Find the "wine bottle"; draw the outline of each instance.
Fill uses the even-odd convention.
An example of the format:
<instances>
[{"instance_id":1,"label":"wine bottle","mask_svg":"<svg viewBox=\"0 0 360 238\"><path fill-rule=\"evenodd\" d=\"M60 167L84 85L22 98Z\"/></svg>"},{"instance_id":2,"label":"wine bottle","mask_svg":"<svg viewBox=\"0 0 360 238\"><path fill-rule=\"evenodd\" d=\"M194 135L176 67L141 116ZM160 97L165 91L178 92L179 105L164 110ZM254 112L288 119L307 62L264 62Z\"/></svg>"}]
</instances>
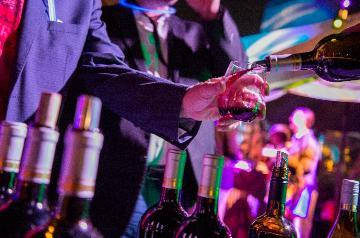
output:
<instances>
[{"instance_id":1,"label":"wine bottle","mask_svg":"<svg viewBox=\"0 0 360 238\"><path fill-rule=\"evenodd\" d=\"M49 221L50 217L50 210L47 203L46 195L47 187L50 181L51 170L55 152L56 145L59 137L59 132L55 129L61 102L61 95L54 93L42 93L40 103L33 124L28 128L28 132L21 161L19 174L17 178L17 184L15 193L9 202L0 208L0 237L5 238L22 238L26 231L36 226L42 225Z\"/></svg>"},{"instance_id":2,"label":"wine bottle","mask_svg":"<svg viewBox=\"0 0 360 238\"><path fill-rule=\"evenodd\" d=\"M215 155L204 155L201 181L198 192L198 196L194 212L181 226L176 233L176 238L186 238L190 237L197 238L226 238L231 237L230 231L220 219L218 216L218 199L222 170L224 163L224 157Z\"/></svg>"},{"instance_id":3,"label":"wine bottle","mask_svg":"<svg viewBox=\"0 0 360 238\"><path fill-rule=\"evenodd\" d=\"M9 201L15 190L15 185L16 179L19 169L21 157L23 151L24 143L27 132L27 125L23 123L17 122L4 121L0 123L0 207Z\"/></svg>"},{"instance_id":4,"label":"wine bottle","mask_svg":"<svg viewBox=\"0 0 360 238\"><path fill-rule=\"evenodd\" d=\"M274 72L288 71L307 70L312 70L324 80L332 82L339 82L343 81L356 80L360 79L360 32L353 32L351 33L343 33L330 35L322 39L316 46L313 51L288 55L269 55L265 60L254 62L254 65L261 65L266 67L267 71Z\"/></svg>"},{"instance_id":5,"label":"wine bottle","mask_svg":"<svg viewBox=\"0 0 360 238\"><path fill-rule=\"evenodd\" d=\"M183 176L186 158L186 152L175 149L168 149L166 157L166 164L162 187L161 197L159 203L147 210L143 215L139 223L138 238L146 238L150 237L155 238L173 238L176 230L188 216L188 215L180 204L180 194L182 186Z\"/></svg>"},{"instance_id":6,"label":"wine bottle","mask_svg":"<svg viewBox=\"0 0 360 238\"><path fill-rule=\"evenodd\" d=\"M288 181L288 168L287 166L288 156L285 152L277 151L276 161L272 171L272 175L270 184L270 188L266 212L262 215L254 220L251 225L249 229L249 238L296 238L297 236L296 231L294 227L291 222L284 218L285 203Z\"/></svg>"},{"instance_id":7,"label":"wine bottle","mask_svg":"<svg viewBox=\"0 0 360 238\"><path fill-rule=\"evenodd\" d=\"M99 157L103 142L103 136L98 129L101 107L101 102L99 98L85 95L81 95L78 100L73 126L68 129L65 136L65 148L61 170L61 174L58 185L58 192L60 196L59 202L56 213L47 225L33 229L26 234L25 238L46 238L50 237L55 238L99 238L103 236L94 228L90 221L90 206L94 193Z\"/></svg>"},{"instance_id":8,"label":"wine bottle","mask_svg":"<svg viewBox=\"0 0 360 238\"><path fill-rule=\"evenodd\" d=\"M359 192L359 181L344 179L342 185L341 194L340 207L338 215L336 220L327 238L359 238L360 236L358 224L357 208Z\"/></svg>"}]
</instances>

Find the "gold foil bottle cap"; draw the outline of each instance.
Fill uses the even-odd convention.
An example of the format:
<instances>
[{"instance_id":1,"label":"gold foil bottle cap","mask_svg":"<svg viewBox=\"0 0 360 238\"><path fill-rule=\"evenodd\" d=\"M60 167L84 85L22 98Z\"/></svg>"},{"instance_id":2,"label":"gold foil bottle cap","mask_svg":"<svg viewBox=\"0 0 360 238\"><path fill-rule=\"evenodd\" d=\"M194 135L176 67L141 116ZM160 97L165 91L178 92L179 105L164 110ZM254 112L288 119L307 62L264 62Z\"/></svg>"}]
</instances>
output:
<instances>
[{"instance_id":1,"label":"gold foil bottle cap","mask_svg":"<svg viewBox=\"0 0 360 238\"><path fill-rule=\"evenodd\" d=\"M97 130L99 126L101 112L101 108L102 104L100 99L96 97L87 95L82 95L78 98L73 127L74 129L83 130L87 130L91 131L93 130Z\"/></svg>"},{"instance_id":2,"label":"gold foil bottle cap","mask_svg":"<svg viewBox=\"0 0 360 238\"><path fill-rule=\"evenodd\" d=\"M282 151L277 151L276 159L275 164L274 166L280 168L287 168L288 162L288 154L286 152Z\"/></svg>"},{"instance_id":3,"label":"gold foil bottle cap","mask_svg":"<svg viewBox=\"0 0 360 238\"><path fill-rule=\"evenodd\" d=\"M60 110L61 103L62 97L60 94L56 93L47 92L43 92L41 96L41 97L37 112L36 112L34 124L39 126L51 128L55 128L56 126Z\"/></svg>"},{"instance_id":4,"label":"gold foil bottle cap","mask_svg":"<svg viewBox=\"0 0 360 238\"><path fill-rule=\"evenodd\" d=\"M341 191L341 199L340 203L343 204L353 206L356 208L358 203L359 191L359 181L355 180L343 179Z\"/></svg>"}]
</instances>

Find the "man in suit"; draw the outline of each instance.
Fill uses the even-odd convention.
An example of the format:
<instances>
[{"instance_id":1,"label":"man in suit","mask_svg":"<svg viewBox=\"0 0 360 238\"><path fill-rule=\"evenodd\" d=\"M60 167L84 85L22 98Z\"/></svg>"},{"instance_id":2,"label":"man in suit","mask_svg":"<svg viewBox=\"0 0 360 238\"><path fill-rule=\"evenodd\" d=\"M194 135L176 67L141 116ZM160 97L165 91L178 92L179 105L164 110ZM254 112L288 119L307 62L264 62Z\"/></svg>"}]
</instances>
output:
<instances>
[{"instance_id":1,"label":"man in suit","mask_svg":"<svg viewBox=\"0 0 360 238\"><path fill-rule=\"evenodd\" d=\"M247 60L246 55L241 45L238 31L228 11L220 5L220 0L210 0L206 1L192 0L187 1L189 5L199 16L199 22L191 21L180 18L174 14L170 14L171 6L177 1L171 0L136 0L113 6L103 7L103 13L102 18L106 24L110 39L120 47L124 53L126 62L133 68L166 78L174 82L190 85L203 81L211 77L218 77L223 76L231 60L240 60L245 67ZM194 177L189 174L189 169L193 168L196 180L199 181L201 170L202 156L206 153L215 153L215 128L212 122L202 123L197 135L187 148L189 158L185 172L185 179L183 187L183 204L189 207L189 199L195 199L197 189L196 182L190 179ZM142 150L147 157L150 173L154 174L154 166L158 172L165 162L162 158L155 161L158 156L153 153L154 149L163 146L164 142L158 140L150 135L150 144L142 142L147 142L146 133L142 134L129 122L122 120L121 127L126 127L129 132L128 136L138 144L146 145ZM132 217L132 221L126 232L128 237L134 237L140 217L145 210L153 201L154 191L146 192L154 186L149 185L149 180L145 180L143 193L147 203L147 207L140 197ZM161 188L162 173L156 173L156 178L151 175L151 181L160 181L156 184ZM137 5L146 10L134 10ZM147 155L145 150L149 146ZM129 152L134 149L128 147ZM134 158L131 160L138 160L141 158ZM148 194L152 195L149 199Z\"/></svg>"},{"instance_id":2,"label":"man in suit","mask_svg":"<svg viewBox=\"0 0 360 238\"><path fill-rule=\"evenodd\" d=\"M120 117L128 119L141 128L162 137L181 148L185 148L197 132L201 120L214 119L218 117L216 97L226 89L223 80L217 79L191 87L173 83L129 68L125 63L121 50L110 42L105 29L105 24L100 20L101 12L101 0L8 0L0 2L0 105L0 118L15 121L29 121L35 112L42 91L62 92L64 99L64 109L59 122L59 129L62 134L72 120L75 101L78 95L84 93L95 95L103 101L104 108L101 125L105 139L100 161L95 195L92 210L93 219L106 237L115 237L126 225L137 197L137 193L142 175L138 172L144 165L128 160L128 154L119 151L119 144L133 143L119 134L118 121ZM246 101L256 104L258 100L249 98L243 101L235 94L244 92L248 85L255 85L262 90L266 85L260 77L247 76L237 80L233 86L236 92L229 92L240 100L236 102L240 106ZM58 176L63 145L59 144L55 159L49 196L52 205L56 200L56 181Z\"/></svg>"}]
</instances>

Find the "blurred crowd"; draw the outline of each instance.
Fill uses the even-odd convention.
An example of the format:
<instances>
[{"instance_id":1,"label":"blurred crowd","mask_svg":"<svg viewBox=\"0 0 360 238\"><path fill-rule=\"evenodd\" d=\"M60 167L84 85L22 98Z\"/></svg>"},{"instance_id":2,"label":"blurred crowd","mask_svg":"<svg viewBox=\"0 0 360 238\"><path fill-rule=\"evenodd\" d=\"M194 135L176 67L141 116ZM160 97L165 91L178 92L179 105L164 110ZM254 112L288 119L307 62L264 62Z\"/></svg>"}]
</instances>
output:
<instances>
[{"instance_id":1,"label":"blurred crowd","mask_svg":"<svg viewBox=\"0 0 360 238\"><path fill-rule=\"evenodd\" d=\"M348 135L347 145L344 151L342 167L340 163L340 156L341 132L330 132L325 134L315 133L312 128L315 121L315 113L308 108L301 107L293 111L287 124L270 124L265 121L259 121L249 124L243 124L233 131L227 132L217 132L217 145L218 153L224 154L226 159L219 204L219 213L224 222L228 225L232 232L233 237L246 237L249 225L258 216L265 212L267 200L267 193L271 175L271 171L277 150L286 151L289 155L289 167L290 173L286 207L286 217L293 222L300 237L304 238L313 237L322 237L321 233L326 235L336 217L337 181L336 166L341 166L345 177L358 179L360 170L355 164L360 163L359 140L357 133Z\"/></svg>"}]
</instances>

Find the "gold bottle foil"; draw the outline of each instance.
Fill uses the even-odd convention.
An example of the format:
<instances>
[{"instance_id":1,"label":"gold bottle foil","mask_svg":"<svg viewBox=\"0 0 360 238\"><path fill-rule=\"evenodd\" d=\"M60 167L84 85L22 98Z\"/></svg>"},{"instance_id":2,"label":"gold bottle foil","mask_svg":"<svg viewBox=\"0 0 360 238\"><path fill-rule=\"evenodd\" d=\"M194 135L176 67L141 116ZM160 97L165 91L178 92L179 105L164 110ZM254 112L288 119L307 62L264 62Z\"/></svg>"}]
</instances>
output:
<instances>
[{"instance_id":1,"label":"gold bottle foil","mask_svg":"<svg viewBox=\"0 0 360 238\"><path fill-rule=\"evenodd\" d=\"M78 98L75 116L73 126L73 128L81 130L97 130L99 125L101 108L102 104L100 99L99 98L87 95L83 95Z\"/></svg>"},{"instance_id":2,"label":"gold bottle foil","mask_svg":"<svg viewBox=\"0 0 360 238\"><path fill-rule=\"evenodd\" d=\"M354 180L344 179L342 184L341 193L340 208L342 209L356 212L357 210L358 201L359 193L359 181Z\"/></svg>"},{"instance_id":3,"label":"gold bottle foil","mask_svg":"<svg viewBox=\"0 0 360 238\"><path fill-rule=\"evenodd\" d=\"M61 105L62 96L60 94L56 93L44 92L41 96L40 102L35 117L35 121L34 121L36 125L45 127L54 128L56 127L57 122Z\"/></svg>"},{"instance_id":4,"label":"gold bottle foil","mask_svg":"<svg viewBox=\"0 0 360 238\"><path fill-rule=\"evenodd\" d=\"M208 198L217 199L219 194L219 189L221 181L222 170L224 165L224 158L223 156L215 155L205 155L204 159L203 160L203 166L201 180L198 193L199 196Z\"/></svg>"},{"instance_id":5,"label":"gold bottle foil","mask_svg":"<svg viewBox=\"0 0 360 238\"><path fill-rule=\"evenodd\" d=\"M173 189L181 189L182 185L183 178L183 174L186 160L186 152L184 151L179 150L175 149L168 149L167 154L166 165L164 175L163 182L162 186L166 188Z\"/></svg>"}]
</instances>

